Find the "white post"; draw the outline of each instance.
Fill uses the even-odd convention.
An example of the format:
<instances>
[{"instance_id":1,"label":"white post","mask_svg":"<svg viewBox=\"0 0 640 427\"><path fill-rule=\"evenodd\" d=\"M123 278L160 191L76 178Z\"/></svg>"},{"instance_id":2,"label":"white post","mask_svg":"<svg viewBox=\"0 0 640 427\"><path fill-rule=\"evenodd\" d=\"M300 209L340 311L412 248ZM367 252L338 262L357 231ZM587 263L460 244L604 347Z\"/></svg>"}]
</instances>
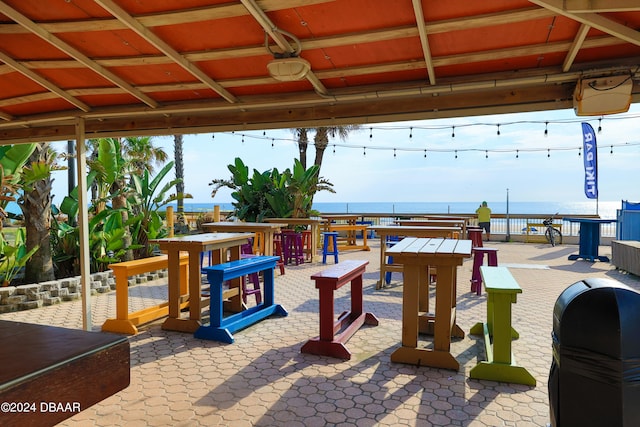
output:
<instances>
[{"instance_id":1,"label":"white post","mask_svg":"<svg viewBox=\"0 0 640 427\"><path fill-rule=\"evenodd\" d=\"M88 220L88 205L87 201L88 191L86 176L86 169L87 165L86 160L85 127L84 119L78 118L76 121L76 145L77 167L78 197L79 210L78 211L78 220L80 247L80 255L79 259L80 263L81 281L82 303L83 329L88 331L92 331L91 308L90 269L90 254Z\"/></svg>"}]
</instances>

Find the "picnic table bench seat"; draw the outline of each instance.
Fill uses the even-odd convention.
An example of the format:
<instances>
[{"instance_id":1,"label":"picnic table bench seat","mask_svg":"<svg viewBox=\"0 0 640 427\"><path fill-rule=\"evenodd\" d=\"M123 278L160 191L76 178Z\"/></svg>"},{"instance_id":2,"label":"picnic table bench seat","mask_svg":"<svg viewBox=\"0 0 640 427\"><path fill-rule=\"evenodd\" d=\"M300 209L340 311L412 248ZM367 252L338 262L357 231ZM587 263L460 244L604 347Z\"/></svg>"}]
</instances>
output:
<instances>
[{"instance_id":1,"label":"picnic table bench seat","mask_svg":"<svg viewBox=\"0 0 640 427\"><path fill-rule=\"evenodd\" d=\"M367 312L363 312L363 277L368 261L364 260L347 260L334 265L311 276L311 279L315 281L315 286L319 291L319 322L320 336L309 340L301 347L301 352L350 360L351 352L346 348L345 344L362 325L367 324L377 326L379 322L374 314ZM334 291L351 282L351 310L343 312L334 322Z\"/></svg>"},{"instance_id":2,"label":"picnic table bench seat","mask_svg":"<svg viewBox=\"0 0 640 427\"><path fill-rule=\"evenodd\" d=\"M288 313L281 305L274 303L274 270L279 257L275 256L254 256L202 268L210 285L210 324L200 326L194 333L195 338L214 340L233 344L234 340L232 333L245 328L274 314L287 317ZM255 306L234 314L225 317L223 308L224 296L223 285L226 281L261 272L263 273L264 283L264 300Z\"/></svg>"},{"instance_id":3,"label":"picnic table bench seat","mask_svg":"<svg viewBox=\"0 0 640 427\"><path fill-rule=\"evenodd\" d=\"M481 266L480 271L487 295L487 321L478 323L471 328L470 334L483 335L487 360L479 362L470 372L470 378L508 382L536 386L536 380L525 368L517 365L511 347L512 339L519 339L519 334L512 326L512 304L516 303L517 294L523 291L506 267L490 266Z\"/></svg>"}]
</instances>

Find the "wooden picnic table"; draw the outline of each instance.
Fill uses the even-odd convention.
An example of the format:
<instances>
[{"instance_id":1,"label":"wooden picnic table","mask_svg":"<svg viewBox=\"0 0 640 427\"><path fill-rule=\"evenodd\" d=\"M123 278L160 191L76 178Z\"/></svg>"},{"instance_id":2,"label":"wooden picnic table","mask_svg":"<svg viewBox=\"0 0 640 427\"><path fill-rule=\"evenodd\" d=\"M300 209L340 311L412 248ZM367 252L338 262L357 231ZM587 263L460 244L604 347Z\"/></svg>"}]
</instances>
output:
<instances>
[{"instance_id":1,"label":"wooden picnic table","mask_svg":"<svg viewBox=\"0 0 640 427\"><path fill-rule=\"evenodd\" d=\"M5 426L53 426L129 386L130 382L130 346L127 338L120 335L10 321L0 320L0 337L3 347L0 357L0 400L3 406L0 416L1 424Z\"/></svg>"},{"instance_id":2,"label":"wooden picnic table","mask_svg":"<svg viewBox=\"0 0 640 427\"><path fill-rule=\"evenodd\" d=\"M438 227L436 226L445 227L460 227L462 231L462 235L461 238L467 238L467 220L462 218L458 219L449 218L443 219L423 218L425 219L408 219L410 220L403 219L395 220L394 223L403 226L419 226Z\"/></svg>"},{"instance_id":3,"label":"wooden picnic table","mask_svg":"<svg viewBox=\"0 0 640 427\"><path fill-rule=\"evenodd\" d=\"M357 222L360 216L356 215L349 215L342 214L338 215L322 215L323 225L323 230L330 232L345 232L346 236L347 237L338 239L338 248L345 250L362 250L369 251L370 249L367 243L367 238L366 231L369 225L363 224L358 224ZM363 235L363 240L361 246L357 241L357 234L359 230ZM337 223L337 221L341 221L343 223Z\"/></svg>"},{"instance_id":4,"label":"wooden picnic table","mask_svg":"<svg viewBox=\"0 0 640 427\"><path fill-rule=\"evenodd\" d=\"M386 272L402 272L402 266L395 263L395 258L393 264L387 263L387 248L386 242L390 236L401 238L406 237L434 237L453 238L455 233L460 233L461 229L458 227L450 227L434 226L430 227L422 226L370 226L369 229L373 230L380 238L380 278L376 285L376 290L384 287Z\"/></svg>"},{"instance_id":5,"label":"wooden picnic table","mask_svg":"<svg viewBox=\"0 0 640 427\"><path fill-rule=\"evenodd\" d=\"M203 223L202 227L205 232L250 232L256 234L256 239L254 242L254 253L258 255L262 255L273 256L273 247L274 235L282 228L288 227L286 223L264 222L259 223L255 222L226 222Z\"/></svg>"},{"instance_id":6,"label":"wooden picnic table","mask_svg":"<svg viewBox=\"0 0 640 427\"><path fill-rule=\"evenodd\" d=\"M311 237L310 248L305 248L305 252L310 252L311 263L317 261L317 250L320 245L320 225L323 221L321 219L303 218L265 218L264 220L267 222L283 223L289 225L300 225L309 226Z\"/></svg>"},{"instance_id":7,"label":"wooden picnic table","mask_svg":"<svg viewBox=\"0 0 640 427\"><path fill-rule=\"evenodd\" d=\"M464 338L464 332L456 323L456 303L457 267L463 264L464 259L471 256L472 245L470 240L434 238L405 238L387 251L403 268L404 279L402 313L402 345L391 354L391 361L396 362L458 370L460 365L450 350L452 336ZM420 285L428 279L428 267L435 267L438 272L435 299L435 314L424 311L428 309L428 287ZM433 333L433 349L418 345L418 333L428 334Z\"/></svg>"},{"instance_id":8,"label":"wooden picnic table","mask_svg":"<svg viewBox=\"0 0 640 427\"><path fill-rule=\"evenodd\" d=\"M231 260L240 260L240 246L247 243L252 233L204 233L204 234L188 235L151 240L151 244L158 244L159 248L168 255L168 292L169 314L162 326L163 329L194 333L201 325L201 274L200 253L213 251L212 264L227 262L226 255L229 249ZM189 256L188 276L189 306L189 319L183 319L180 315L180 273L179 269L180 257L180 252L187 252ZM243 310L240 280L234 279L230 285L238 290L236 295L232 297L228 306L230 311L239 312Z\"/></svg>"}]
</instances>

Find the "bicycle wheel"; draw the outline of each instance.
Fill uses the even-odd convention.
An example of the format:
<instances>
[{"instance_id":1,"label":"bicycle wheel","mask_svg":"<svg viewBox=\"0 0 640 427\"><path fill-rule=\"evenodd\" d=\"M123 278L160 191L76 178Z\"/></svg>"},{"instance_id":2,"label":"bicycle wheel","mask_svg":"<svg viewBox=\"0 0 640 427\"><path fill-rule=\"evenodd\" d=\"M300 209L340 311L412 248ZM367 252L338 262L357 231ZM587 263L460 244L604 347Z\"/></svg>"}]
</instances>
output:
<instances>
[{"instance_id":1,"label":"bicycle wheel","mask_svg":"<svg viewBox=\"0 0 640 427\"><path fill-rule=\"evenodd\" d=\"M559 230L558 230L554 228L548 228L545 232L545 236L547 241L553 246L562 244L562 235Z\"/></svg>"}]
</instances>

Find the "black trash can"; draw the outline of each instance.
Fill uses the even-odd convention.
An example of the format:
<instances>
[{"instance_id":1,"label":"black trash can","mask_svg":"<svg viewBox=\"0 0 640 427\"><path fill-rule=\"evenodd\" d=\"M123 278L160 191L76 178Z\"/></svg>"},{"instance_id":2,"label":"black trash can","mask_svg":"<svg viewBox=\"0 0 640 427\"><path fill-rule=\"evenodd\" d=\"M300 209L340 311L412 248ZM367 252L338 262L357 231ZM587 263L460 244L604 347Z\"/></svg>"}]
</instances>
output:
<instances>
[{"instance_id":1,"label":"black trash can","mask_svg":"<svg viewBox=\"0 0 640 427\"><path fill-rule=\"evenodd\" d=\"M554 427L589 426L640 426L640 293L614 280L608 279L586 279L570 286L561 293L554 306L553 319L553 358L548 382L551 423Z\"/></svg>"}]
</instances>

